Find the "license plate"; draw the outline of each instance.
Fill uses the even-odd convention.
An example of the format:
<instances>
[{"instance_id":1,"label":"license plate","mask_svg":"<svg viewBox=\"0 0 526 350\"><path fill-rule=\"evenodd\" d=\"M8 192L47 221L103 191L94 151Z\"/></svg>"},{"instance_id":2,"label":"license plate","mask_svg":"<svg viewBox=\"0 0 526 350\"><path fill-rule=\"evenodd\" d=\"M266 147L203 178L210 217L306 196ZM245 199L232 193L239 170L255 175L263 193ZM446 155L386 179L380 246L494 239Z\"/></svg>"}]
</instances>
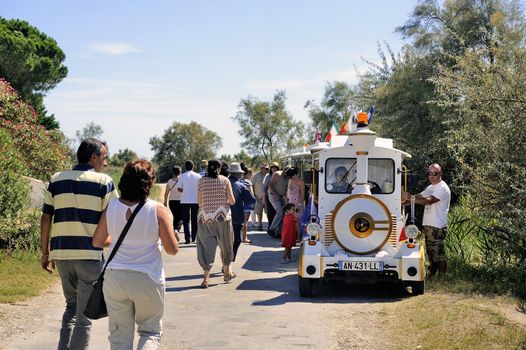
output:
<instances>
[{"instance_id":1,"label":"license plate","mask_svg":"<svg viewBox=\"0 0 526 350\"><path fill-rule=\"evenodd\" d=\"M338 261L338 270L359 271L383 271L383 262L373 261Z\"/></svg>"}]
</instances>

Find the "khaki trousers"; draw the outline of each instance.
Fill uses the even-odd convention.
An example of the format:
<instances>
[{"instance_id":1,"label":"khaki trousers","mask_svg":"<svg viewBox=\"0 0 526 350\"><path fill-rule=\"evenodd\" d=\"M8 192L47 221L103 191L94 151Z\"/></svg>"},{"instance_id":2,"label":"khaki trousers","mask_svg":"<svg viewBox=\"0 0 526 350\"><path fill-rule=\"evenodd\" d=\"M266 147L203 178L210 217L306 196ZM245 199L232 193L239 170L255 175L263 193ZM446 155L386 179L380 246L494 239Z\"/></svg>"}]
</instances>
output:
<instances>
[{"instance_id":1,"label":"khaki trousers","mask_svg":"<svg viewBox=\"0 0 526 350\"><path fill-rule=\"evenodd\" d=\"M137 349L149 350L158 348L161 337L165 290L164 285L156 283L145 273L129 270L113 270L106 270L104 278L103 291L108 311L110 334L108 338L112 350L128 350L133 349L135 325L137 322L137 331L139 338Z\"/></svg>"},{"instance_id":2,"label":"khaki trousers","mask_svg":"<svg viewBox=\"0 0 526 350\"><path fill-rule=\"evenodd\" d=\"M215 259L216 249L219 246L223 265L230 265L233 259L233 233L231 221L225 221L221 222L199 223L198 227L196 244L197 248L197 257L200 265L205 272L210 270Z\"/></svg>"}]
</instances>

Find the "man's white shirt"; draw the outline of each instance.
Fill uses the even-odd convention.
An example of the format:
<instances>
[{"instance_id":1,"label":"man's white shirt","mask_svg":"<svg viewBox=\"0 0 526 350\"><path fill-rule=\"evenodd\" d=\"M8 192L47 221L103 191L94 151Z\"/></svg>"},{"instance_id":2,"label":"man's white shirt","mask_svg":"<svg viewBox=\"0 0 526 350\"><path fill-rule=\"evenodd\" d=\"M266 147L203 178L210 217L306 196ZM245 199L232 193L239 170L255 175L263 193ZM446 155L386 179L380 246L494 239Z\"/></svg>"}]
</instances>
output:
<instances>
[{"instance_id":1,"label":"man's white shirt","mask_svg":"<svg viewBox=\"0 0 526 350\"><path fill-rule=\"evenodd\" d=\"M437 184L428 186L420 195L426 198L432 196L440 200L439 201L430 205L425 205L423 220L422 225L442 228L447 226L447 220L450 204L450 190L447 184L442 180Z\"/></svg>"},{"instance_id":2,"label":"man's white shirt","mask_svg":"<svg viewBox=\"0 0 526 350\"><path fill-rule=\"evenodd\" d=\"M198 183L200 178L201 180L201 175L193 171L187 171L181 175L180 174L179 181L177 184L177 188L183 189L181 196L181 204L194 204L198 203Z\"/></svg>"}]
</instances>

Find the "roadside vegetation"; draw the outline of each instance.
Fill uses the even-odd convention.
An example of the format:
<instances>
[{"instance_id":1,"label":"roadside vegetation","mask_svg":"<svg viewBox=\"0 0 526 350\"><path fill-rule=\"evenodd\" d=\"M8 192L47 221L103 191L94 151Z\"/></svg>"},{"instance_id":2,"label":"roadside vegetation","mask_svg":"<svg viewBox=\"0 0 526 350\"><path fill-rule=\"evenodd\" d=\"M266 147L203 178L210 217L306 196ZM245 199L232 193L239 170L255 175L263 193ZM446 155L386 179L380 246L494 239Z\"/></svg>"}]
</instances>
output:
<instances>
[{"instance_id":1,"label":"roadside vegetation","mask_svg":"<svg viewBox=\"0 0 526 350\"><path fill-rule=\"evenodd\" d=\"M517 323L507 315L507 310L514 311L509 305L508 301L497 298L477 297L439 293L432 292L418 297L410 298L384 306L381 312L382 324L389 325L390 348L394 350L413 349L524 349L526 345L526 324Z\"/></svg>"}]
</instances>

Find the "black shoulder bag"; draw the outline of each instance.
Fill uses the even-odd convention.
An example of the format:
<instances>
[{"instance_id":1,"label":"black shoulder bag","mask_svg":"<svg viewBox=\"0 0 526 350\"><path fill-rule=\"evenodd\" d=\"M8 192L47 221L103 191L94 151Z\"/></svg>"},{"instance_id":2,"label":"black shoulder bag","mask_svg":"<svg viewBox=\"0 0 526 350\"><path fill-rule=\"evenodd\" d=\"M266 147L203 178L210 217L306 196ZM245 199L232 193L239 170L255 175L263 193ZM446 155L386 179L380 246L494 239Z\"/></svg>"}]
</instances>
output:
<instances>
[{"instance_id":1,"label":"black shoulder bag","mask_svg":"<svg viewBox=\"0 0 526 350\"><path fill-rule=\"evenodd\" d=\"M141 201L138 205L127 222L106 263L97 281L93 285L94 289L89 298L84 313L85 316L91 319L99 319L108 316L107 309L103 293L103 281L106 268L116 253L128 231L135 217L139 211L144 205L146 201Z\"/></svg>"}]
</instances>

